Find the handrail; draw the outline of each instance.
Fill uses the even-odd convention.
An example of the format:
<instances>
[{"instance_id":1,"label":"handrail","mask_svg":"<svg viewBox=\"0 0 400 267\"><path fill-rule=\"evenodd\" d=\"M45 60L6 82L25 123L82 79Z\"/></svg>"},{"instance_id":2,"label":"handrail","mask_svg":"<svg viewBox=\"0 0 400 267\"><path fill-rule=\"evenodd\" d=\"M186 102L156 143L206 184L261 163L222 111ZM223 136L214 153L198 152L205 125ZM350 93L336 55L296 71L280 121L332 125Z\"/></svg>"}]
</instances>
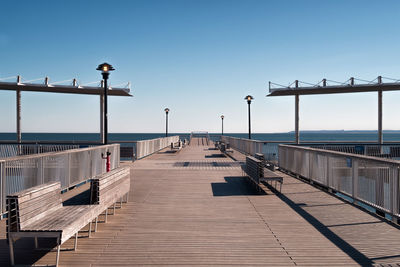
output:
<instances>
[{"instance_id":1,"label":"handrail","mask_svg":"<svg viewBox=\"0 0 400 267\"><path fill-rule=\"evenodd\" d=\"M386 163L395 164L400 166L400 161L386 158L382 158L365 155L349 153L337 151L328 150L317 148L305 147L301 146L297 146L281 144L279 147L288 147L296 149L301 149L307 151L313 151L318 152L324 154L334 155L341 156L349 158L356 158L361 159L372 160L378 162Z\"/></svg>"},{"instance_id":2,"label":"handrail","mask_svg":"<svg viewBox=\"0 0 400 267\"><path fill-rule=\"evenodd\" d=\"M324 187L344 195L351 197L355 203L360 202L374 208L382 213L390 214L395 221L400 217L399 203L398 200L400 196L399 188L400 182L400 161L384 158L314 148L289 145L279 145L279 167L282 169L307 179Z\"/></svg>"},{"instance_id":3,"label":"handrail","mask_svg":"<svg viewBox=\"0 0 400 267\"><path fill-rule=\"evenodd\" d=\"M81 148L75 148L62 151L48 152L43 153L35 154L24 155L11 157L6 158L2 158L1 157L0 162L15 160L30 159L38 158L46 156L56 156L61 155L66 153L81 152L85 151L96 150L96 149L101 146L94 146L95 147ZM102 146L103 147L112 146L110 145L104 145L106 146Z\"/></svg>"}]
</instances>

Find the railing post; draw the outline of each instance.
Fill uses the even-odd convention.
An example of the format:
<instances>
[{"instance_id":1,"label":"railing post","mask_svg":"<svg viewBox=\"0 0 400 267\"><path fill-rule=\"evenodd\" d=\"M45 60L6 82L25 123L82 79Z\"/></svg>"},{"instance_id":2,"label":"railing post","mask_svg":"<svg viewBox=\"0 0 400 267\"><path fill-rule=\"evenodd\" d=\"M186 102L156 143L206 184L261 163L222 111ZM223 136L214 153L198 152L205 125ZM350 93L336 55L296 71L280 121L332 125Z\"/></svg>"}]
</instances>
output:
<instances>
[{"instance_id":1,"label":"railing post","mask_svg":"<svg viewBox=\"0 0 400 267\"><path fill-rule=\"evenodd\" d=\"M2 219L6 211L4 208L5 193L4 178L4 162L0 162L0 219Z\"/></svg>"},{"instance_id":2,"label":"railing post","mask_svg":"<svg viewBox=\"0 0 400 267\"><path fill-rule=\"evenodd\" d=\"M39 170L40 176L39 174L40 179L39 177L40 181L40 184L43 184L44 182L44 157L40 157L39 164L40 168L39 166Z\"/></svg>"},{"instance_id":3,"label":"railing post","mask_svg":"<svg viewBox=\"0 0 400 267\"><path fill-rule=\"evenodd\" d=\"M310 151L305 153L308 155L308 169L307 174L308 172L308 177L310 180L312 184L313 182L313 178L311 174L311 167L312 161L311 159L315 152L312 152Z\"/></svg>"},{"instance_id":4,"label":"railing post","mask_svg":"<svg viewBox=\"0 0 400 267\"><path fill-rule=\"evenodd\" d=\"M326 171L327 182L328 192L332 193L332 188L331 190L332 185L331 176L332 175L331 172L331 157L327 156L325 157L327 157L327 161L325 162L327 162Z\"/></svg>"},{"instance_id":5,"label":"railing post","mask_svg":"<svg viewBox=\"0 0 400 267\"><path fill-rule=\"evenodd\" d=\"M397 224L398 218L397 220L398 208L398 189L399 183L398 185L399 175L399 167L397 167L399 166L393 167L390 177L389 184L390 182L390 211L392 215L392 221Z\"/></svg>"},{"instance_id":6,"label":"railing post","mask_svg":"<svg viewBox=\"0 0 400 267\"><path fill-rule=\"evenodd\" d=\"M68 153L67 171L67 175L68 187L70 186L71 182L71 157L72 153Z\"/></svg>"},{"instance_id":7,"label":"railing post","mask_svg":"<svg viewBox=\"0 0 400 267\"><path fill-rule=\"evenodd\" d=\"M355 203L358 196L358 165L359 163L357 159L351 158L352 164L352 193L353 203Z\"/></svg>"}]
</instances>

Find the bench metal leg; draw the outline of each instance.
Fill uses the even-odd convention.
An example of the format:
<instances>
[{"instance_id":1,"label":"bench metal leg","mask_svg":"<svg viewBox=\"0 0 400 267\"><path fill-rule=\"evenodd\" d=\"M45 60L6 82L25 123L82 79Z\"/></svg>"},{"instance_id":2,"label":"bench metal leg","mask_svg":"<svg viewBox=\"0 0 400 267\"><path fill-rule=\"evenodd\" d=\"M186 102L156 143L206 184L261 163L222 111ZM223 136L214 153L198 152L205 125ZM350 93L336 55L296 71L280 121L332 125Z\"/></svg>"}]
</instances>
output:
<instances>
[{"instance_id":1,"label":"bench metal leg","mask_svg":"<svg viewBox=\"0 0 400 267\"><path fill-rule=\"evenodd\" d=\"M129 195L129 191L126 195L126 199L125 203L128 203Z\"/></svg>"},{"instance_id":2,"label":"bench metal leg","mask_svg":"<svg viewBox=\"0 0 400 267\"><path fill-rule=\"evenodd\" d=\"M74 251L78 250L77 249L78 237L78 231L75 235L74 247Z\"/></svg>"},{"instance_id":3,"label":"bench metal leg","mask_svg":"<svg viewBox=\"0 0 400 267\"><path fill-rule=\"evenodd\" d=\"M91 237L92 223L93 222L89 222L89 226L88 235L89 239Z\"/></svg>"},{"instance_id":4,"label":"bench metal leg","mask_svg":"<svg viewBox=\"0 0 400 267\"><path fill-rule=\"evenodd\" d=\"M113 206L113 215L115 215L116 203L114 203Z\"/></svg>"},{"instance_id":5,"label":"bench metal leg","mask_svg":"<svg viewBox=\"0 0 400 267\"><path fill-rule=\"evenodd\" d=\"M56 262L56 267L58 267L59 263L60 253L60 245L61 247L60 242L60 238L57 238L57 247Z\"/></svg>"},{"instance_id":6,"label":"bench metal leg","mask_svg":"<svg viewBox=\"0 0 400 267\"><path fill-rule=\"evenodd\" d=\"M10 235L9 237L9 244L10 260L11 266L14 266L15 262L14 261L14 250L13 243L14 241L12 237Z\"/></svg>"},{"instance_id":7,"label":"bench metal leg","mask_svg":"<svg viewBox=\"0 0 400 267\"><path fill-rule=\"evenodd\" d=\"M122 208L122 204L123 198L122 196L120 199L120 208Z\"/></svg>"},{"instance_id":8,"label":"bench metal leg","mask_svg":"<svg viewBox=\"0 0 400 267\"><path fill-rule=\"evenodd\" d=\"M39 248L38 247L38 237L34 237L34 241L35 249Z\"/></svg>"},{"instance_id":9,"label":"bench metal leg","mask_svg":"<svg viewBox=\"0 0 400 267\"><path fill-rule=\"evenodd\" d=\"M107 222L108 208L108 206L105 211L105 224Z\"/></svg>"},{"instance_id":10,"label":"bench metal leg","mask_svg":"<svg viewBox=\"0 0 400 267\"><path fill-rule=\"evenodd\" d=\"M93 231L97 232L98 219L98 215L95 219L95 230Z\"/></svg>"}]
</instances>

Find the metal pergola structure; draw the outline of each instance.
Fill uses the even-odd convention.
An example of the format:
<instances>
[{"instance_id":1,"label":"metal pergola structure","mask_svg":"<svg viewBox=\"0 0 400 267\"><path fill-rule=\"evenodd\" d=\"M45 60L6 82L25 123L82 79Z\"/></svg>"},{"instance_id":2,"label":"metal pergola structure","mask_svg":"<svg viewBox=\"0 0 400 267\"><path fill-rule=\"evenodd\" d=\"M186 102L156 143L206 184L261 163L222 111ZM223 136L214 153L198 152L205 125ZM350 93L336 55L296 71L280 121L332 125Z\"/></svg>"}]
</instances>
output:
<instances>
[{"instance_id":1,"label":"metal pergola structure","mask_svg":"<svg viewBox=\"0 0 400 267\"><path fill-rule=\"evenodd\" d=\"M324 79L316 84L305 83L298 80L295 81L287 87L277 84L269 82L269 93L266 97L273 96L295 96L295 138L296 144L300 144L299 133L299 95L306 95L350 93L374 92L378 92L378 143L383 144L382 123L382 93L385 91L396 91L400 90L400 80L399 80L378 76L375 80L369 81L358 79L352 77L344 83ZM383 79L387 79L392 82L383 82ZM305 86L299 86L299 84L305 84ZM364 82L358 84L357 81Z\"/></svg>"},{"instance_id":2,"label":"metal pergola structure","mask_svg":"<svg viewBox=\"0 0 400 267\"><path fill-rule=\"evenodd\" d=\"M76 79L72 79L70 85L55 83L49 83L49 78L45 76L43 83L22 82L21 76L16 76L16 82L0 82L0 90L5 90L16 91L16 122L17 142L21 144L21 92L24 91L37 92L54 93L75 94L98 95L100 96L100 142L103 143L104 141L104 87L103 81L97 82L100 86L87 86L79 85ZM115 96L132 96L130 93L130 83L128 83L126 88L116 88L108 87L108 95Z\"/></svg>"}]
</instances>

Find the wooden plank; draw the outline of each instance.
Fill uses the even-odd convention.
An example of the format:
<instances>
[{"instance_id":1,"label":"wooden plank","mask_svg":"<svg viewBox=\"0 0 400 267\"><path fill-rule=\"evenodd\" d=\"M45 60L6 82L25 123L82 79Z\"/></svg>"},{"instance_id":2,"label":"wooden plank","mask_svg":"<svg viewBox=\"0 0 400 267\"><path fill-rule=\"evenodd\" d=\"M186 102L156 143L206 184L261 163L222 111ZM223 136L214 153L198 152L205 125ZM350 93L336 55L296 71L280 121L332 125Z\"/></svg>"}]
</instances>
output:
<instances>
[{"instance_id":1,"label":"wooden plank","mask_svg":"<svg viewBox=\"0 0 400 267\"><path fill-rule=\"evenodd\" d=\"M61 189L60 182L50 182L45 184L36 186L29 189L24 190L7 196L8 197L18 197L20 203L22 203L38 197L49 192L52 192L58 188L61 193Z\"/></svg>"}]
</instances>

